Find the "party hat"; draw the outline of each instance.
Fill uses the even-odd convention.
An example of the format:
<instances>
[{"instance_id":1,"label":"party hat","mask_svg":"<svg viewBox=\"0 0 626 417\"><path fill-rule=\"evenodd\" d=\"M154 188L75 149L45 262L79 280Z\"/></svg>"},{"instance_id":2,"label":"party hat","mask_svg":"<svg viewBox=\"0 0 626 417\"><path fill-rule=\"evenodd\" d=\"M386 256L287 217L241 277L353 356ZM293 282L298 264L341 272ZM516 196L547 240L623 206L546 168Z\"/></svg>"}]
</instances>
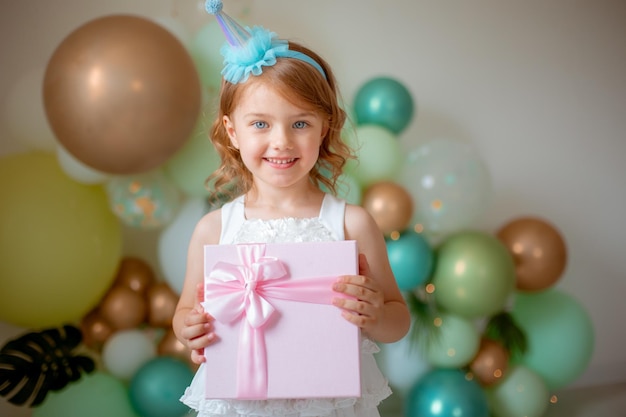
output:
<instances>
[{"instance_id":1,"label":"party hat","mask_svg":"<svg viewBox=\"0 0 626 417\"><path fill-rule=\"evenodd\" d=\"M221 0L206 0L205 4L205 8L208 13L215 16L225 36L228 43L232 46L236 47L241 46L245 46L246 42L251 38L250 34L245 28L240 25L231 17L222 11L223 5Z\"/></svg>"}]
</instances>

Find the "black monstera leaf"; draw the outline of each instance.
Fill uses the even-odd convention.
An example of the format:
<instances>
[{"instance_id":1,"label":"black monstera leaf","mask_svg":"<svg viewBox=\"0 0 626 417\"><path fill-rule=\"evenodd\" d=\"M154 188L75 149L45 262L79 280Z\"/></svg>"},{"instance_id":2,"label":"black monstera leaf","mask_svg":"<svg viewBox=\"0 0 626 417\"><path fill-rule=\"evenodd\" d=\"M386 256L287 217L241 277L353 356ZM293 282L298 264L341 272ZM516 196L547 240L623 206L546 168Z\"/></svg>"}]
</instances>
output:
<instances>
[{"instance_id":1,"label":"black monstera leaf","mask_svg":"<svg viewBox=\"0 0 626 417\"><path fill-rule=\"evenodd\" d=\"M78 380L83 372L90 373L95 369L95 362L89 357L75 354L74 350L80 345L82 334L78 328L67 325L62 328L53 328L44 330L40 332L31 332L7 343L0 350L0 395L7 398L12 404L35 406L42 403L48 392L62 389L70 382Z\"/></svg>"}]
</instances>

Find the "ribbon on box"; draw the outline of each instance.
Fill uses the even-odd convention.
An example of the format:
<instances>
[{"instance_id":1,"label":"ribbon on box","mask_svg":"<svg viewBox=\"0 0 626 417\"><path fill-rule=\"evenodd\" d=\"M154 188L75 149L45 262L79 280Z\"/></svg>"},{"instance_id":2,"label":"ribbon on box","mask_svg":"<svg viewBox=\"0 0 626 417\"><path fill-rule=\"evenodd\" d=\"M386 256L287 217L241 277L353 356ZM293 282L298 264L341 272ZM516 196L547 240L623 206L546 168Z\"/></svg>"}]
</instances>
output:
<instances>
[{"instance_id":1,"label":"ribbon on box","mask_svg":"<svg viewBox=\"0 0 626 417\"><path fill-rule=\"evenodd\" d=\"M268 383L267 357L264 333L264 326L275 311L270 299L278 299L321 304L331 304L332 297L338 295L331 289L338 276L304 278L295 280L289 279L287 268L278 258L265 256L265 244L240 244L236 246L241 265L218 261L208 275L205 287L205 303L209 306L212 316L221 323L231 323L241 320L240 336L238 345L237 376L237 393L240 398L255 399L267 399Z\"/></svg>"}]
</instances>

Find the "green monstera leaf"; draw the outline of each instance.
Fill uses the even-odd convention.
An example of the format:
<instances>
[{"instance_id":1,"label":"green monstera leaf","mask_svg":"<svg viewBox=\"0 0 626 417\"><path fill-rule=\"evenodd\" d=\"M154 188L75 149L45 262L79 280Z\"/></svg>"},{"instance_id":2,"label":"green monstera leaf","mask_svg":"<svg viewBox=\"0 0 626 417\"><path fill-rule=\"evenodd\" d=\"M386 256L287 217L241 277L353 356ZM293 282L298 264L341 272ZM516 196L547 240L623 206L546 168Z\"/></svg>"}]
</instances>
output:
<instances>
[{"instance_id":1,"label":"green monstera leaf","mask_svg":"<svg viewBox=\"0 0 626 417\"><path fill-rule=\"evenodd\" d=\"M90 373L95 369L95 362L89 357L75 354L74 350L78 347L82 339L82 334L78 328L67 325L62 328L53 328L26 334L5 344L0 351L0 395L7 398L12 404L35 406L43 402L48 392L61 390L70 382L78 380L83 372Z\"/></svg>"}]
</instances>

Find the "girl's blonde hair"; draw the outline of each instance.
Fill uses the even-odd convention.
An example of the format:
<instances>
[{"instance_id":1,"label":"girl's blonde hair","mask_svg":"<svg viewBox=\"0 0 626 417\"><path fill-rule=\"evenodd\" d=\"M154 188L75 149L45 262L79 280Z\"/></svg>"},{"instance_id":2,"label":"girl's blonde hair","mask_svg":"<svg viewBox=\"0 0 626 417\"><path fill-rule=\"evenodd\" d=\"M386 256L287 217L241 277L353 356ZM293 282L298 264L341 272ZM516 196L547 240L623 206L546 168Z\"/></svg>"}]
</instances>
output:
<instances>
[{"instance_id":1,"label":"girl's blonde hair","mask_svg":"<svg viewBox=\"0 0 626 417\"><path fill-rule=\"evenodd\" d=\"M339 93L336 81L328 64L318 55L309 49L291 41L288 49L304 53L319 63L326 75L326 79L311 65L298 59L286 58L279 58L274 66L263 67L262 80L274 87L288 100L320 112L327 119L328 131L321 144L318 161L309 174L310 180L318 186L324 186L331 192L336 193L335 185L347 160L353 158L350 148L341 140L341 133L347 115L339 104ZM209 199L214 203L246 193L252 186L252 174L245 166L237 149L232 146L223 123L223 117L232 113L253 76L244 83L234 84L222 80L218 113L211 129L210 138L221 159L220 167L204 182L208 186L212 183Z\"/></svg>"}]
</instances>

